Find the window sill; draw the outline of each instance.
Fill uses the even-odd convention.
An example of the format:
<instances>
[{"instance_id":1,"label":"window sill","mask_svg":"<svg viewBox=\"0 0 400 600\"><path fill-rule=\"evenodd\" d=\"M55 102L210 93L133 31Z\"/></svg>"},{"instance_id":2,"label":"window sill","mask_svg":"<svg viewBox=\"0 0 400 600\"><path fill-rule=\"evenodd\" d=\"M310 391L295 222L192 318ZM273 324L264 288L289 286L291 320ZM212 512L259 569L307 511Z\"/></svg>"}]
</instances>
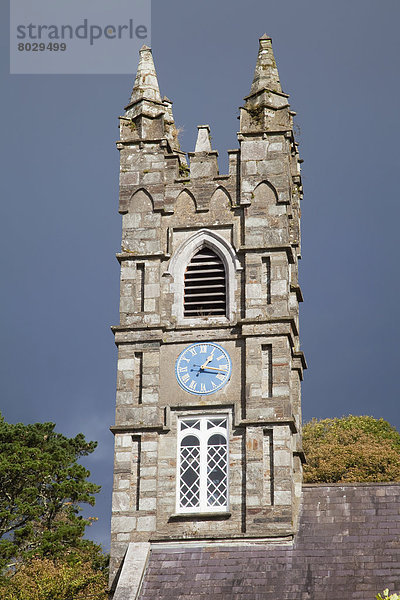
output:
<instances>
[{"instance_id":1,"label":"window sill","mask_svg":"<svg viewBox=\"0 0 400 600\"><path fill-rule=\"evenodd\" d=\"M177 320L176 328L181 328L185 329L189 327L200 328L208 328L217 326L219 327L223 326L226 327L231 326L235 324L235 319L220 315L222 316L209 317L211 316L197 317L185 317L179 316Z\"/></svg>"},{"instance_id":2,"label":"window sill","mask_svg":"<svg viewBox=\"0 0 400 600\"><path fill-rule=\"evenodd\" d=\"M208 520L212 519L221 520L230 518L232 513L229 511L221 511L217 512L199 512L177 513L171 514L168 521L175 520L190 520L194 519L199 520Z\"/></svg>"}]
</instances>

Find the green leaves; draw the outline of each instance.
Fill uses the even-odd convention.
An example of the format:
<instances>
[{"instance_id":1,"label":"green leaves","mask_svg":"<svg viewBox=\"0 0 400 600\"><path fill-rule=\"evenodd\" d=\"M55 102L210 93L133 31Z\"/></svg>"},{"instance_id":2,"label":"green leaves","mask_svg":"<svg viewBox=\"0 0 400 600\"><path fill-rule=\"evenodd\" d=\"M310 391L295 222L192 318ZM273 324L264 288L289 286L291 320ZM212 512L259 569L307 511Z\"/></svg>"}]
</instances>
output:
<instances>
[{"instance_id":1,"label":"green leaves","mask_svg":"<svg viewBox=\"0 0 400 600\"><path fill-rule=\"evenodd\" d=\"M319 421L314 419L303 427L303 441L307 462L304 469L304 481L308 483L339 483L400 481L400 435L395 428L382 419L375 419L369 416L350 416L332 419L326 419Z\"/></svg>"},{"instance_id":2,"label":"green leaves","mask_svg":"<svg viewBox=\"0 0 400 600\"><path fill-rule=\"evenodd\" d=\"M383 597L379 592L376 597L377 600L400 600L400 595L399 597L396 593L392 594L389 597L389 590L388 588L383 591Z\"/></svg>"},{"instance_id":3,"label":"green leaves","mask_svg":"<svg viewBox=\"0 0 400 600\"><path fill-rule=\"evenodd\" d=\"M47 558L34 558L21 566L13 576L0 578L0 597L4 600L48 600L52 599L63 600L107 600L107 570L94 566L90 555L83 552L72 561L58 559L54 560Z\"/></svg>"},{"instance_id":4,"label":"green leaves","mask_svg":"<svg viewBox=\"0 0 400 600\"><path fill-rule=\"evenodd\" d=\"M54 423L38 423L29 425L6 423L0 414L0 570L5 568L10 562L20 561L33 556L60 556L65 553L67 547L80 545L85 528L91 521L80 516L80 503L95 504L94 494L99 491L100 487L88 481L89 471L82 465L78 463L78 459L93 452L96 447L96 442L86 442L82 433L70 439L56 432Z\"/></svg>"}]
</instances>

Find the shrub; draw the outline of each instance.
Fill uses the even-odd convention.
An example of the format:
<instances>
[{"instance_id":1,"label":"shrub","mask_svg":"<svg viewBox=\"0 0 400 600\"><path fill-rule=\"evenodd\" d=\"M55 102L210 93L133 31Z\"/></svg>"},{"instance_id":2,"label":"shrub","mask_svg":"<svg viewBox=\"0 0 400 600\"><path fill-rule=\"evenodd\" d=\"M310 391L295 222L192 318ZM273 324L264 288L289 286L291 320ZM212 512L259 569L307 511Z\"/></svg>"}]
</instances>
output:
<instances>
[{"instance_id":1,"label":"shrub","mask_svg":"<svg viewBox=\"0 0 400 600\"><path fill-rule=\"evenodd\" d=\"M307 462L304 469L304 482L309 483L335 483L400 481L400 433L385 420L366 416L351 416L320 420L314 419L303 427L303 441Z\"/></svg>"}]
</instances>

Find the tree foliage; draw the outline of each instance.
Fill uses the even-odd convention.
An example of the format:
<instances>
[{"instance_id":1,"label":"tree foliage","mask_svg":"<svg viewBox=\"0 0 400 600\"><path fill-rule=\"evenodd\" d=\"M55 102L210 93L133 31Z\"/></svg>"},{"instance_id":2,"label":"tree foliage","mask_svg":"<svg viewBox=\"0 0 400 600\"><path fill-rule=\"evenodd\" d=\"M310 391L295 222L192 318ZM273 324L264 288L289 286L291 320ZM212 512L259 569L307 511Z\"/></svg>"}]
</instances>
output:
<instances>
[{"instance_id":1,"label":"tree foliage","mask_svg":"<svg viewBox=\"0 0 400 600\"><path fill-rule=\"evenodd\" d=\"M351 416L346 417L320 420L314 419L303 427L303 441L307 462L304 469L304 481L308 483L335 483L400 481L400 435L395 428L383 419L378 419L368 416Z\"/></svg>"},{"instance_id":2,"label":"tree foliage","mask_svg":"<svg viewBox=\"0 0 400 600\"><path fill-rule=\"evenodd\" d=\"M376 599L379 600L400 600L400 596L398 594L394 593L389 595L389 590L388 588L383 591L383 595L379 594L377 594Z\"/></svg>"},{"instance_id":3,"label":"tree foliage","mask_svg":"<svg viewBox=\"0 0 400 600\"><path fill-rule=\"evenodd\" d=\"M94 494L99 491L100 487L88 481L89 472L85 467L78 463L78 459L93 452L97 442L87 442L82 433L70 439L54 431L54 423L37 423L28 425L6 423L0 414L0 572L11 564L29 560L32 557L58 557L70 552L72 548L87 548L91 543L82 539L85 528L91 521L80 516L80 503L95 504Z\"/></svg>"},{"instance_id":4,"label":"tree foliage","mask_svg":"<svg viewBox=\"0 0 400 600\"><path fill-rule=\"evenodd\" d=\"M67 558L53 560L49 558L34 558L23 564L12 576L0 578L0 597L4 600L107 600L107 570L96 568L93 564L92 556L82 553L75 553L73 559Z\"/></svg>"}]
</instances>

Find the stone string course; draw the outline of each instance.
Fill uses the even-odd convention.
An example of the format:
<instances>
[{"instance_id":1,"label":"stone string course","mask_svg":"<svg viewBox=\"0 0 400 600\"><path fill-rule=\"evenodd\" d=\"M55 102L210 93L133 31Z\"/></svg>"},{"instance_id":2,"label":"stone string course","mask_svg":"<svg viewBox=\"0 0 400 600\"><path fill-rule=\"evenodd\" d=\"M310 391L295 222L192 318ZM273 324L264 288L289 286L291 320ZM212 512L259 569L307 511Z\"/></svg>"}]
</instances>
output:
<instances>
[{"instance_id":1,"label":"stone string course","mask_svg":"<svg viewBox=\"0 0 400 600\"><path fill-rule=\"evenodd\" d=\"M303 486L303 500L300 529L293 542L277 543L260 542L251 544L217 546L198 543L198 546L177 545L169 548L153 545L139 600L194 600L206 598L217 600L354 600L373 600L377 592L389 587L391 591L400 591L400 484L359 484L342 486Z\"/></svg>"}]
</instances>

